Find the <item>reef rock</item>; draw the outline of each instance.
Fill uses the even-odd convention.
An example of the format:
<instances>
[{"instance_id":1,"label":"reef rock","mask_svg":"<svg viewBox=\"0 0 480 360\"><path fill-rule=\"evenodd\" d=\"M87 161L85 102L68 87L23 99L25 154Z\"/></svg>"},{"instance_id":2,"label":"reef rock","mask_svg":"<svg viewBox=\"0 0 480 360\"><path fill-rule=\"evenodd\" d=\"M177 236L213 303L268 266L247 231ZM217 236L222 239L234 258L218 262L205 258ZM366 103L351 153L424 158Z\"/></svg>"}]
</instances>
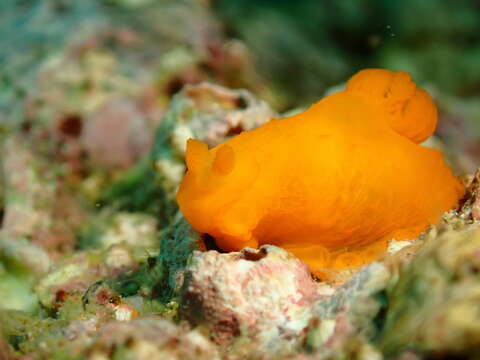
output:
<instances>
[{"instance_id":1,"label":"reef rock","mask_svg":"<svg viewBox=\"0 0 480 360\"><path fill-rule=\"evenodd\" d=\"M217 351L212 343L197 331L192 331L159 318L150 317L131 321L127 323L121 322L112 322L103 327L99 332L97 339L90 348L87 360L104 360L115 358L142 360L214 360L219 359Z\"/></svg>"},{"instance_id":2,"label":"reef rock","mask_svg":"<svg viewBox=\"0 0 480 360\"><path fill-rule=\"evenodd\" d=\"M467 220L474 221L480 220L480 169L477 170L468 182L466 190L465 195L460 204L458 211L460 218Z\"/></svg>"},{"instance_id":3,"label":"reef rock","mask_svg":"<svg viewBox=\"0 0 480 360\"><path fill-rule=\"evenodd\" d=\"M94 285L105 279L120 275L128 271L136 269L138 265L131 253L130 249L123 245L115 245L104 251L89 251L79 252L70 257L58 262L48 273L41 277L35 287L35 291L41 304L46 308L57 309L63 305L66 299L71 297L78 298L85 294Z\"/></svg>"},{"instance_id":4,"label":"reef rock","mask_svg":"<svg viewBox=\"0 0 480 360\"><path fill-rule=\"evenodd\" d=\"M117 168L124 169L129 167L134 164L136 160L148 151L151 145L153 139L145 116L134 102L125 99L113 101L104 105L91 115L85 126L84 133L82 134L84 146L92 161L106 168Z\"/></svg>"},{"instance_id":5,"label":"reef rock","mask_svg":"<svg viewBox=\"0 0 480 360\"><path fill-rule=\"evenodd\" d=\"M299 360L328 359L381 359L381 354L371 341L376 334L375 320L381 315L384 306L383 295L385 288L391 281L391 273L388 267L378 261L359 270L348 282L337 288L331 296L317 301L312 307L312 317L309 324L306 337L303 346L307 354L301 354L295 359Z\"/></svg>"},{"instance_id":6,"label":"reef rock","mask_svg":"<svg viewBox=\"0 0 480 360\"><path fill-rule=\"evenodd\" d=\"M306 265L289 253L274 246L266 245L257 250L249 248L244 249L240 252L220 253L216 251L194 252L192 260L186 271L185 280L181 295L180 317L188 320L193 325L201 324L206 326L215 342L223 348L229 347L229 354L241 355L250 352L253 344L257 354L267 353L271 356L289 353L302 339L311 316L310 306L322 296L322 290L327 293L331 288L321 288L312 278Z\"/></svg>"},{"instance_id":7,"label":"reef rock","mask_svg":"<svg viewBox=\"0 0 480 360\"><path fill-rule=\"evenodd\" d=\"M478 275L480 267L480 230L474 225L459 231L448 231L429 243L410 264L388 294L388 308L379 344L384 354L391 355L410 349L423 356L430 358L434 356L465 358L478 358L480 342L480 312L478 308L478 301L480 297L480 279Z\"/></svg>"}]
</instances>

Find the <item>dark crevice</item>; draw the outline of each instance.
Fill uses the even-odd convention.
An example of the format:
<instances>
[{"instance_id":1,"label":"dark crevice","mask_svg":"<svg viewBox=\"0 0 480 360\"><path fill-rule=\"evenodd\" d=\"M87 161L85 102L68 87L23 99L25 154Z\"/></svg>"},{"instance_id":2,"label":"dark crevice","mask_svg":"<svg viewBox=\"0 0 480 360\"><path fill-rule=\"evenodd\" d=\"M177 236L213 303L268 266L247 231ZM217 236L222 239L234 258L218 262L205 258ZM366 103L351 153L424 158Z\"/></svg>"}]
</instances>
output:
<instances>
[{"instance_id":1,"label":"dark crevice","mask_svg":"<svg viewBox=\"0 0 480 360\"><path fill-rule=\"evenodd\" d=\"M247 99L246 99L242 96L238 96L236 99L236 106L240 109L246 109L248 107L248 103Z\"/></svg>"},{"instance_id":2,"label":"dark crevice","mask_svg":"<svg viewBox=\"0 0 480 360\"><path fill-rule=\"evenodd\" d=\"M267 252L265 248L262 248L258 250L252 249L245 249L242 251L242 255L243 259L250 261L258 261L266 257L267 256Z\"/></svg>"},{"instance_id":3,"label":"dark crevice","mask_svg":"<svg viewBox=\"0 0 480 360\"><path fill-rule=\"evenodd\" d=\"M237 125L237 126L229 128L226 134L226 136L232 136L239 135L242 131L243 133L244 129L243 126L239 125Z\"/></svg>"},{"instance_id":4,"label":"dark crevice","mask_svg":"<svg viewBox=\"0 0 480 360\"><path fill-rule=\"evenodd\" d=\"M214 237L208 234L203 234L201 237L201 242L202 240L206 250L206 251L213 250L217 251L220 253L227 253L219 247L216 242Z\"/></svg>"},{"instance_id":5,"label":"dark crevice","mask_svg":"<svg viewBox=\"0 0 480 360\"><path fill-rule=\"evenodd\" d=\"M58 126L58 130L63 134L68 136L75 137L75 138L80 136L82 132L82 118L78 115L74 114L71 114L64 117L59 121Z\"/></svg>"}]
</instances>

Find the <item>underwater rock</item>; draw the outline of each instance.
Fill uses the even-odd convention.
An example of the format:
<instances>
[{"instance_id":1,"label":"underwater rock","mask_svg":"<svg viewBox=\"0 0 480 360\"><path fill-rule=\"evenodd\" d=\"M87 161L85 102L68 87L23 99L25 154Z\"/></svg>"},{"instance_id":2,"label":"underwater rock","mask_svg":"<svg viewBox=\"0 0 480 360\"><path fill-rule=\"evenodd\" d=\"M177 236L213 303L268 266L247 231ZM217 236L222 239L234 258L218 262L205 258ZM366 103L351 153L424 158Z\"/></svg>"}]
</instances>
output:
<instances>
[{"instance_id":1,"label":"underwater rock","mask_svg":"<svg viewBox=\"0 0 480 360\"><path fill-rule=\"evenodd\" d=\"M2 225L0 232L5 241L13 241L20 238L28 238L30 243L43 250L53 259L72 250L75 242L75 230L85 218L85 211L76 199L62 177L61 165L49 159L38 144L30 143L17 134L11 134L2 145L3 156L1 163L4 191L4 213ZM26 262L30 258L25 258ZM39 259L34 259L35 263Z\"/></svg>"},{"instance_id":2,"label":"underwater rock","mask_svg":"<svg viewBox=\"0 0 480 360\"><path fill-rule=\"evenodd\" d=\"M35 288L35 291L42 305L48 308L58 310L68 298L79 298L85 295L87 291L91 290L91 286L113 277L117 277L126 272L137 269L138 265L129 249L120 245L115 245L104 251L88 251L78 252L73 255L58 262L55 265L46 275L41 278Z\"/></svg>"},{"instance_id":3,"label":"underwater rock","mask_svg":"<svg viewBox=\"0 0 480 360\"><path fill-rule=\"evenodd\" d=\"M349 333L349 336L336 344L332 343L328 344L328 347L322 348L321 351L315 352L311 354L306 354L302 353L295 357L289 358L289 360L337 360L341 359L350 360L382 360L384 358L379 350L364 338L360 336L355 336ZM407 359L410 360L418 360L416 359Z\"/></svg>"},{"instance_id":4,"label":"underwater rock","mask_svg":"<svg viewBox=\"0 0 480 360\"><path fill-rule=\"evenodd\" d=\"M126 99L121 99L108 102L95 111L85 122L84 130L82 134L82 141L89 156L94 163L106 169L125 169L133 165L140 156L148 152L153 140L152 132L144 115L139 108L133 101Z\"/></svg>"},{"instance_id":5,"label":"underwater rock","mask_svg":"<svg viewBox=\"0 0 480 360\"><path fill-rule=\"evenodd\" d=\"M0 231L0 309L5 309L27 311L33 311L38 308L38 300L32 288L36 281L47 272L53 262L47 252L37 245L33 244L26 238L11 238L7 236Z\"/></svg>"},{"instance_id":6,"label":"underwater rock","mask_svg":"<svg viewBox=\"0 0 480 360\"><path fill-rule=\"evenodd\" d=\"M144 213L124 212L118 212L106 215L105 224L100 225L104 233L99 235L98 242L99 247L106 249L115 244L125 244L128 248L141 250L145 255L157 252L160 244L157 231L157 221L154 217Z\"/></svg>"},{"instance_id":7,"label":"underwater rock","mask_svg":"<svg viewBox=\"0 0 480 360\"><path fill-rule=\"evenodd\" d=\"M138 72L134 73L124 70L131 65L126 58L120 58L106 45L108 36L105 31L100 31L95 36L87 31L81 33L77 35L76 42L70 42L59 52L52 54L43 61L37 71L37 76L27 94L28 118L37 126L54 125L55 121L51 121L69 114L77 116L82 121L112 99L138 95L141 90L141 78L147 71L139 67ZM46 119L43 124L39 123L38 119Z\"/></svg>"},{"instance_id":8,"label":"underwater rock","mask_svg":"<svg viewBox=\"0 0 480 360\"><path fill-rule=\"evenodd\" d=\"M52 259L44 249L35 244L32 244L28 239L23 237L19 238L11 238L0 232L0 253L5 260L8 259L17 263L23 269L36 276L40 276L46 273L52 264Z\"/></svg>"},{"instance_id":9,"label":"underwater rock","mask_svg":"<svg viewBox=\"0 0 480 360\"><path fill-rule=\"evenodd\" d=\"M215 146L232 136L239 134L240 132L250 130L259 126L276 116L275 112L271 109L267 103L257 98L251 93L245 90L233 90L209 83L201 83L197 85L187 85L182 92L184 99L188 101L183 105L189 105L196 108L196 113L189 117L184 108L183 116L177 119L178 123L178 127L187 126L195 138L201 139L210 146ZM185 152L186 143L181 136L182 130L177 130L173 133L178 134L172 141L180 151Z\"/></svg>"},{"instance_id":10,"label":"underwater rock","mask_svg":"<svg viewBox=\"0 0 480 360\"><path fill-rule=\"evenodd\" d=\"M318 285L312 278L306 265L284 250L273 246L266 245L258 249L245 248L240 252L222 254L215 251L195 252L188 266L180 298L179 316L194 325L204 325L209 329L212 339L224 349L228 347L229 354L246 355L255 348L256 354L283 355L292 351L302 340L311 315L311 304L321 296L321 290Z\"/></svg>"},{"instance_id":11,"label":"underwater rock","mask_svg":"<svg viewBox=\"0 0 480 360\"><path fill-rule=\"evenodd\" d=\"M184 325L177 325L170 321L160 317L152 315L141 318L123 319L118 318L118 310L114 315L110 310L118 306L107 301L106 306L110 309L102 310L101 306L97 305L97 311L81 313L72 306L72 310L78 316L62 317L56 320L28 318L25 314L15 313L10 314L9 318L1 318L4 314L0 313L1 326L7 326L6 336L17 337L21 353L25 354L22 359L48 360L53 359L129 359L133 360L174 359L197 359L214 360L219 358L217 348L203 334ZM103 295L108 295L105 288L99 287L94 297L99 298ZM2 344L0 338L0 355L2 355Z\"/></svg>"},{"instance_id":12,"label":"underwater rock","mask_svg":"<svg viewBox=\"0 0 480 360\"><path fill-rule=\"evenodd\" d=\"M474 174L469 181L467 185L465 194L459 205L458 214L459 217L467 221L476 221L480 220L480 168Z\"/></svg>"},{"instance_id":13,"label":"underwater rock","mask_svg":"<svg viewBox=\"0 0 480 360\"><path fill-rule=\"evenodd\" d=\"M316 302L312 310L316 316L322 319L328 319L336 316L342 312L347 311L359 298L366 297L384 288L388 282L390 275L388 270L381 262L375 262L359 270L350 280L340 287L336 289L333 295L325 299Z\"/></svg>"},{"instance_id":14,"label":"underwater rock","mask_svg":"<svg viewBox=\"0 0 480 360\"><path fill-rule=\"evenodd\" d=\"M21 137L15 135L8 138L2 145L2 170L5 201L5 206L2 227L2 232L10 237L33 236L40 230L48 228L52 219L50 213L54 204L56 184L51 175L52 170L45 171L45 160L35 155L35 150L30 148Z\"/></svg>"},{"instance_id":15,"label":"underwater rock","mask_svg":"<svg viewBox=\"0 0 480 360\"><path fill-rule=\"evenodd\" d=\"M381 359L380 355L369 339L376 334L375 319L383 307L381 293L389 283L391 276L389 269L380 262L375 262L359 270L348 282L337 288L333 294L327 298L318 300L312 307L312 317L306 331L307 335L303 344L304 350L313 355L300 355L297 359L336 359L340 358Z\"/></svg>"},{"instance_id":16,"label":"underwater rock","mask_svg":"<svg viewBox=\"0 0 480 360\"><path fill-rule=\"evenodd\" d=\"M220 358L214 345L196 330L192 331L185 327L179 326L160 318L148 317L126 323L120 322L112 322L103 327L98 333L97 338L89 349L85 352L88 360L107 360L119 356L123 359L132 360L162 360L166 359L177 360L216 360Z\"/></svg>"},{"instance_id":17,"label":"underwater rock","mask_svg":"<svg viewBox=\"0 0 480 360\"><path fill-rule=\"evenodd\" d=\"M480 280L478 276L480 265L480 231L476 224L462 230L448 231L437 238L429 241L427 245L410 264L401 275L398 281L388 292L388 307L379 340L380 347L385 354L391 356L410 349L424 357L438 356L444 358L450 355L459 358L478 358L480 341L480 313L478 309L478 302L480 291Z\"/></svg>"}]
</instances>

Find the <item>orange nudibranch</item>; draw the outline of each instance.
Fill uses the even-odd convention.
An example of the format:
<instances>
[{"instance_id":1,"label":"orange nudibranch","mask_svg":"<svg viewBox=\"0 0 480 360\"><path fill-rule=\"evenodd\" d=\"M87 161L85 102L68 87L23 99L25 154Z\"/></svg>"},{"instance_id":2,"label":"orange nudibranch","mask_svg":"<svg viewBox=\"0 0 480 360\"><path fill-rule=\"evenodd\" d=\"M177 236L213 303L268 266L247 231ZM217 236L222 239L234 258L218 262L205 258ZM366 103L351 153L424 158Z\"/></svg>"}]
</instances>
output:
<instances>
[{"instance_id":1,"label":"orange nudibranch","mask_svg":"<svg viewBox=\"0 0 480 360\"><path fill-rule=\"evenodd\" d=\"M209 234L215 238L218 246L227 251L237 251L245 247L257 247L263 244L277 245L293 253L306 263L315 274L322 276L325 270L359 266L373 259L385 250L389 239L412 239L438 220L442 213L452 208L464 192L463 186L447 166L441 152L419 145L434 132L437 121L436 106L426 91L416 87L407 73L376 69L366 69L355 74L348 82L345 90L325 97L304 112L287 118L273 119L259 128L245 132L211 149L205 143L192 139L188 141L186 156L187 172L177 194L177 201L184 216L197 231Z\"/></svg>"}]
</instances>

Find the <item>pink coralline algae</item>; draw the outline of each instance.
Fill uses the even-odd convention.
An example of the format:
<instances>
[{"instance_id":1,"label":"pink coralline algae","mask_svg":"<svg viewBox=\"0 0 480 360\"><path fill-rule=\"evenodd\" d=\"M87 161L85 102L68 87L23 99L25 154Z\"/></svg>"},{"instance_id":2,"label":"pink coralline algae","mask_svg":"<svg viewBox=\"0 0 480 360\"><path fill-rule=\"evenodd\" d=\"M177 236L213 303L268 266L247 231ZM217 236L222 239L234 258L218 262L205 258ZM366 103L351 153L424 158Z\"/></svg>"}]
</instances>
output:
<instances>
[{"instance_id":1,"label":"pink coralline algae","mask_svg":"<svg viewBox=\"0 0 480 360\"><path fill-rule=\"evenodd\" d=\"M321 286L312 279L308 267L288 252L274 246L265 245L258 250L247 248L239 252L222 254L215 251L195 252L191 263L187 270L181 301L180 315L195 325L199 324L206 325L214 341L223 346L229 346L230 351L240 352L245 339L256 344L259 350L268 348L270 352L280 351L284 352L298 344L309 322L311 306L315 300L321 298Z\"/></svg>"}]
</instances>

